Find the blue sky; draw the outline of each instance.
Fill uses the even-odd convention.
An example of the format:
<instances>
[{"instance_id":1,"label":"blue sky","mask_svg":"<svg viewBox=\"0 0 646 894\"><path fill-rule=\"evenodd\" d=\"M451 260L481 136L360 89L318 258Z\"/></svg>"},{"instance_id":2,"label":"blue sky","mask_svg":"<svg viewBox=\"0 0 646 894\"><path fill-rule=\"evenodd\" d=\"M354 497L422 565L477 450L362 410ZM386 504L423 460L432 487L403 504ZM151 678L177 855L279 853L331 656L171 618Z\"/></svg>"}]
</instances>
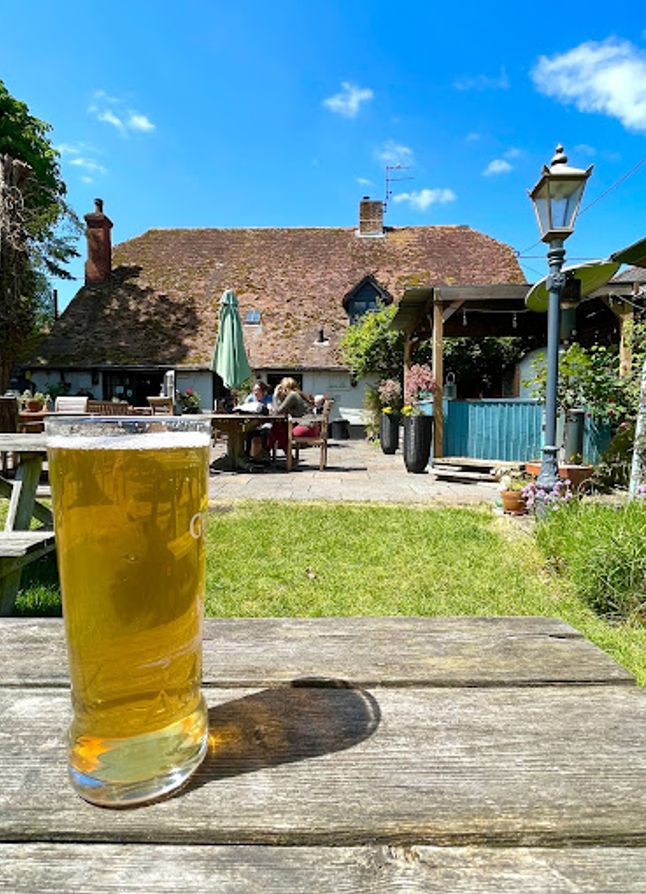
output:
<instances>
[{"instance_id":1,"label":"blue sky","mask_svg":"<svg viewBox=\"0 0 646 894\"><path fill-rule=\"evenodd\" d=\"M360 196L383 198L386 164L406 166L392 176L411 178L394 182L385 220L390 225L466 224L508 243L526 256L521 259L529 282L544 276L546 266L527 192L561 140L572 165L596 165L586 191L576 231L566 245L569 258L603 256L646 235L646 163L612 190L617 181L646 158L646 13L637 2L508 5L504 4L331 0L208 2L112 2L105 4L24 0L0 49L0 75L13 95L27 103L33 114L51 123L72 205L80 215L92 209L94 196L103 197L117 243L154 227L293 226L355 226ZM57 283L63 307L81 283ZM71 271L82 278L82 258Z\"/></svg>"}]
</instances>

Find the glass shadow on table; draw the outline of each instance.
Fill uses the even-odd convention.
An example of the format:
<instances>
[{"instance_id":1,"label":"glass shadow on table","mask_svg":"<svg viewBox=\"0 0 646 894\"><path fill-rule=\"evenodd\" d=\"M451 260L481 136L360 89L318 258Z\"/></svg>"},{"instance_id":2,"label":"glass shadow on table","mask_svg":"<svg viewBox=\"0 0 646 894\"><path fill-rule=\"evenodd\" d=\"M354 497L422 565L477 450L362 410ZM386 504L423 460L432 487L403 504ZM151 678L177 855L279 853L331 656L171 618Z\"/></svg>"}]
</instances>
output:
<instances>
[{"instance_id":1,"label":"glass shadow on table","mask_svg":"<svg viewBox=\"0 0 646 894\"><path fill-rule=\"evenodd\" d=\"M185 793L210 782L286 763L294 762L350 748L372 735L379 725L381 714L377 701L370 693L342 680L322 678L301 678L281 688L268 689L209 708L209 739L207 757L181 792Z\"/></svg>"}]
</instances>

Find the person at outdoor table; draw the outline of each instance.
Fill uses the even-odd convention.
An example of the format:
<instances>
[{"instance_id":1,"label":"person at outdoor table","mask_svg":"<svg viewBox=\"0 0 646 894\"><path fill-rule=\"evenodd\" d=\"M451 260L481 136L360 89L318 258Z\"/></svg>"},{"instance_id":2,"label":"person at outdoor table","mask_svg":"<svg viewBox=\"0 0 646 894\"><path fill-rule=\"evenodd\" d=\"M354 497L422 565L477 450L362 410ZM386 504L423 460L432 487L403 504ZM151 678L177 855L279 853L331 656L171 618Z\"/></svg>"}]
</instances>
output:
<instances>
[{"instance_id":1,"label":"person at outdoor table","mask_svg":"<svg viewBox=\"0 0 646 894\"><path fill-rule=\"evenodd\" d=\"M252 460L263 460L267 458L267 448L266 444L268 433L271 428L271 423L264 423L245 437L245 451ZM250 412L256 412L264 407L268 409L262 411L267 413L272 403L272 397L269 393L267 384L263 380L259 380L254 383L252 391L237 409L243 411L248 407Z\"/></svg>"},{"instance_id":2,"label":"person at outdoor table","mask_svg":"<svg viewBox=\"0 0 646 894\"><path fill-rule=\"evenodd\" d=\"M312 412L313 408L312 402L308 401L299 389L298 384L293 378L286 377L275 387L273 403L273 414L279 416L290 416L298 418ZM275 420L268 435L267 444L269 451L276 445L286 452L288 448L287 427L287 420ZM293 435L297 437L316 437L320 432L320 424L308 425L297 424L293 430Z\"/></svg>"},{"instance_id":3,"label":"person at outdoor table","mask_svg":"<svg viewBox=\"0 0 646 894\"><path fill-rule=\"evenodd\" d=\"M243 408L248 404L260 404L267 407L270 407L272 403L272 397L269 393L267 384L263 380L259 380L254 383L253 389L240 406Z\"/></svg>"}]
</instances>

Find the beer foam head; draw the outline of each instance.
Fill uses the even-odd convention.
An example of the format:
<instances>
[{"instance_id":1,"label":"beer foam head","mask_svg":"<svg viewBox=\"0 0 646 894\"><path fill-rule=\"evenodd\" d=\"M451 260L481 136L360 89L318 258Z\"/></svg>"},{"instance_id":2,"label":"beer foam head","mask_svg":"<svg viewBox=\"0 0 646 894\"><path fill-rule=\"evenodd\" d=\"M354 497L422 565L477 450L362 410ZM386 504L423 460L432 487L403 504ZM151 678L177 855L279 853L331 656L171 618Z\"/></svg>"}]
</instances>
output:
<instances>
[{"instance_id":1,"label":"beer foam head","mask_svg":"<svg viewBox=\"0 0 646 894\"><path fill-rule=\"evenodd\" d=\"M128 432L116 432L112 435L101 433L84 435L76 433L51 435L47 439L47 447L53 449L82 450L157 450L203 448L208 446L210 439L208 433L196 431L159 431L155 432L144 432L135 434Z\"/></svg>"}]
</instances>

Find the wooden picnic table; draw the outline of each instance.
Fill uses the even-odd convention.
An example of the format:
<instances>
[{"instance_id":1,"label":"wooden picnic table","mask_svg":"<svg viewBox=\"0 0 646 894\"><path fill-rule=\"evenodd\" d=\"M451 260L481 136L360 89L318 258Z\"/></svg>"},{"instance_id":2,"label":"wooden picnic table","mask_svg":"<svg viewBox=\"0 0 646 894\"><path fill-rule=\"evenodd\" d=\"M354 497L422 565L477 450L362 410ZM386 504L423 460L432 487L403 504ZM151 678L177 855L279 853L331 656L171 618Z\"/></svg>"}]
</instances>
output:
<instances>
[{"instance_id":1,"label":"wooden picnic table","mask_svg":"<svg viewBox=\"0 0 646 894\"><path fill-rule=\"evenodd\" d=\"M205 762L185 788L167 801L121 812L93 807L80 800L66 780L64 739L70 713L62 624L58 619L3 619L0 623L0 689L2 784L0 791L0 889L15 892L244 892L248 894L402 891L471 894L643 894L646 875L646 696L629 674L567 624L551 618L403 618L208 619L204 633L204 688L210 708L210 748Z\"/></svg>"},{"instance_id":2,"label":"wooden picnic table","mask_svg":"<svg viewBox=\"0 0 646 894\"><path fill-rule=\"evenodd\" d=\"M248 470L249 463L245 461L244 450L244 441L245 435L263 423L280 417L270 417L255 413L205 413L200 415L211 420L213 429L221 430L227 434L227 447L226 454L210 465L213 470L236 472Z\"/></svg>"},{"instance_id":3,"label":"wooden picnic table","mask_svg":"<svg viewBox=\"0 0 646 894\"><path fill-rule=\"evenodd\" d=\"M8 498L9 504L4 529L0 534L0 615L10 614L18 591L23 566L55 549L52 511L36 499L37 490L46 453L46 439L44 434L19 433L15 434L0 434L0 452L12 453L17 466L14 481L0 475L0 497ZM43 525L38 531L30 530L34 518Z\"/></svg>"}]
</instances>

